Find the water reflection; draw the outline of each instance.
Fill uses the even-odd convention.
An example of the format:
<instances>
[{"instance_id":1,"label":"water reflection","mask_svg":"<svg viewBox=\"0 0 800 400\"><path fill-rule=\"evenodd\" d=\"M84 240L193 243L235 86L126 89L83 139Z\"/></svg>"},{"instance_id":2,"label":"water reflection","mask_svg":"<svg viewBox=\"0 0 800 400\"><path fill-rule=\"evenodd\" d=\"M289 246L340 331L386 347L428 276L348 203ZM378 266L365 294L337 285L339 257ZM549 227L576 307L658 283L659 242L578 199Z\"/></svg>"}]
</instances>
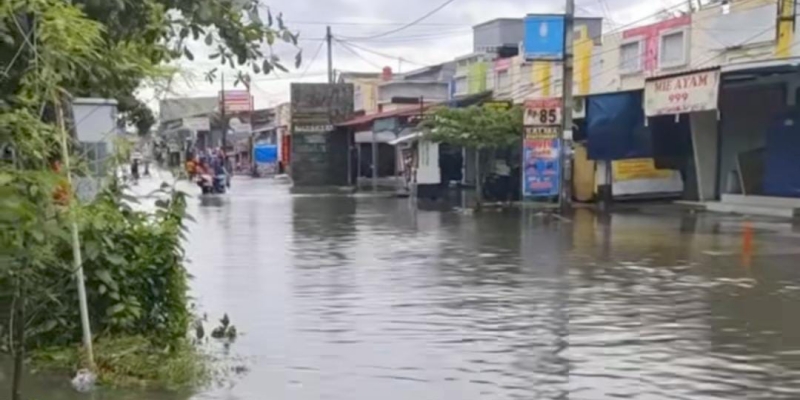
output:
<instances>
[{"instance_id":1,"label":"water reflection","mask_svg":"<svg viewBox=\"0 0 800 400\"><path fill-rule=\"evenodd\" d=\"M248 365L250 373L231 383L193 396L197 399L332 399L336 400L434 398L481 399L800 399L800 325L792 315L800 303L800 273L796 269L800 243L791 225L753 221L753 256L745 266L741 257L743 222L742 218L689 214L655 208L604 216L580 209L563 221L532 212L495 212L473 215L411 205L408 200L341 196L290 196L285 186L257 180L234 182L234 189L222 204L191 203L195 218L187 250L192 260L193 292L201 309L216 317L226 311L244 334L231 351ZM78 399L50 378L30 384L36 398ZM146 398L183 400L187 396L158 394ZM5 393L9 371L4 369L0 389ZM105 398L126 399L122 393L110 393Z\"/></svg>"}]
</instances>

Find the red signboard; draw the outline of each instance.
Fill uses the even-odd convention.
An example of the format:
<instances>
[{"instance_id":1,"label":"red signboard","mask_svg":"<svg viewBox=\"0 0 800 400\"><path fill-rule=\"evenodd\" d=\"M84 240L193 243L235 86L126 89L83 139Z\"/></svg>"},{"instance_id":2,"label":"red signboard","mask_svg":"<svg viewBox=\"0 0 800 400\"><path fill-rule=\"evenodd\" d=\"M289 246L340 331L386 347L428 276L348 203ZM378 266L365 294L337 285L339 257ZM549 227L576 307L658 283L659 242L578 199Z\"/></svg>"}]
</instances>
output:
<instances>
[{"instance_id":1,"label":"red signboard","mask_svg":"<svg viewBox=\"0 0 800 400\"><path fill-rule=\"evenodd\" d=\"M220 93L221 107L224 103L225 112L228 113L251 112L253 108L253 104L252 97L248 91L244 90L227 90Z\"/></svg>"}]
</instances>

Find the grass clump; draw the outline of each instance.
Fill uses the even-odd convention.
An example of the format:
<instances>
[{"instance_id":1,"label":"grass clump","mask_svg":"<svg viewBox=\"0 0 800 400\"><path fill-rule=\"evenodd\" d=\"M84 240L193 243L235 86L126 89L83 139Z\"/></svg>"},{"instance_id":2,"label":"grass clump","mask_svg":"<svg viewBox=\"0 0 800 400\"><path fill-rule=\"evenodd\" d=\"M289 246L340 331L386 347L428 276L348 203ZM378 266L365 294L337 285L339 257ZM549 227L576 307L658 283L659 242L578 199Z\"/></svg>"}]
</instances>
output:
<instances>
[{"instance_id":1,"label":"grass clump","mask_svg":"<svg viewBox=\"0 0 800 400\"><path fill-rule=\"evenodd\" d=\"M209 357L187 340L165 347L158 346L142 336L116 336L97 339L94 343L95 362L97 367L98 384L105 387L118 388L153 388L173 390L190 389L205 385L209 382L212 376ZM84 353L80 347L58 347L36 350L32 355L33 365L39 369L52 369L73 372L85 365Z\"/></svg>"}]
</instances>

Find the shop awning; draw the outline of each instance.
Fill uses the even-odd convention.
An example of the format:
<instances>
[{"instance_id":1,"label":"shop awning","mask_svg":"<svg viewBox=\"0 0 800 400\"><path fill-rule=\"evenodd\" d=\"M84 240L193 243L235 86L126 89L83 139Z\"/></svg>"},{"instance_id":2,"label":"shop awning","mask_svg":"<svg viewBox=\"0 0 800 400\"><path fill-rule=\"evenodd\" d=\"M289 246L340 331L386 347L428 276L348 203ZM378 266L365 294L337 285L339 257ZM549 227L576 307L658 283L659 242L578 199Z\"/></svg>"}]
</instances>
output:
<instances>
[{"instance_id":1,"label":"shop awning","mask_svg":"<svg viewBox=\"0 0 800 400\"><path fill-rule=\"evenodd\" d=\"M397 136L394 132L390 131L375 132L374 137L372 131L362 131L356 133L354 138L356 143L372 143L374 139L375 143L388 143L397 138Z\"/></svg>"},{"instance_id":2,"label":"shop awning","mask_svg":"<svg viewBox=\"0 0 800 400\"><path fill-rule=\"evenodd\" d=\"M419 138L423 136L423 132L412 132L414 133L405 134L401 135L401 136L394 140L389 142L389 144L395 146L399 144L411 142L418 140Z\"/></svg>"},{"instance_id":3,"label":"shop awning","mask_svg":"<svg viewBox=\"0 0 800 400\"><path fill-rule=\"evenodd\" d=\"M586 122L587 126L588 152L589 159L598 160L613 160L652 157L651 136L644 124L644 113L642 107L642 91L633 91L590 96L587 99L587 113Z\"/></svg>"},{"instance_id":4,"label":"shop awning","mask_svg":"<svg viewBox=\"0 0 800 400\"><path fill-rule=\"evenodd\" d=\"M336 124L336 126L341 127L355 126L368 124L372 124L375 120L396 117L403 117L419 115L421 111L425 111L435 104L424 104L422 108L418 105L411 106L367 115L358 116L349 120Z\"/></svg>"}]
</instances>

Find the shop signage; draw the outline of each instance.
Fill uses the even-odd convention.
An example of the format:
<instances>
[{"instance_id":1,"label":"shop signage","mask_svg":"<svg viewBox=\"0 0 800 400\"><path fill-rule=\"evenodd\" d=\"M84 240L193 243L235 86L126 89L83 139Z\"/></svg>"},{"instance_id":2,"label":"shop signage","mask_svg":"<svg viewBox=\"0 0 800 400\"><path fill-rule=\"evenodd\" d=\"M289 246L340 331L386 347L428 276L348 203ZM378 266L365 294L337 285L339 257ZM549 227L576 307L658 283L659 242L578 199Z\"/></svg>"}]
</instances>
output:
<instances>
[{"instance_id":1,"label":"shop signage","mask_svg":"<svg viewBox=\"0 0 800 400\"><path fill-rule=\"evenodd\" d=\"M523 128L525 137L524 135L525 140L533 140L552 139L556 139L560 135L558 135L560 128L556 126L534 127L536 126L527 126Z\"/></svg>"},{"instance_id":2,"label":"shop signage","mask_svg":"<svg viewBox=\"0 0 800 400\"><path fill-rule=\"evenodd\" d=\"M711 110L717 109L719 86L719 69L689 74L648 80L645 85L645 115L650 116L677 114Z\"/></svg>"},{"instance_id":3,"label":"shop signage","mask_svg":"<svg viewBox=\"0 0 800 400\"><path fill-rule=\"evenodd\" d=\"M333 130L335 128L331 125L296 125L294 129L295 133L307 133L328 132Z\"/></svg>"},{"instance_id":4,"label":"shop signage","mask_svg":"<svg viewBox=\"0 0 800 400\"><path fill-rule=\"evenodd\" d=\"M526 126L557 126L562 124L562 103L561 99L555 98L549 98L547 99L535 99L525 101L525 111L523 124Z\"/></svg>"},{"instance_id":5,"label":"shop signage","mask_svg":"<svg viewBox=\"0 0 800 400\"><path fill-rule=\"evenodd\" d=\"M560 60L564 58L565 38L565 17L562 15L537 15L531 14L524 17L524 35L523 42L524 56L526 60Z\"/></svg>"},{"instance_id":6,"label":"shop signage","mask_svg":"<svg viewBox=\"0 0 800 400\"><path fill-rule=\"evenodd\" d=\"M510 109L513 105L514 104L510 101L488 101L484 103L483 102L483 107L498 110L506 110Z\"/></svg>"},{"instance_id":7,"label":"shop signage","mask_svg":"<svg viewBox=\"0 0 800 400\"><path fill-rule=\"evenodd\" d=\"M252 97L248 91L244 90L226 90L219 93L221 105L224 105L225 113L251 112L253 108L253 104Z\"/></svg>"},{"instance_id":8,"label":"shop signage","mask_svg":"<svg viewBox=\"0 0 800 400\"><path fill-rule=\"evenodd\" d=\"M559 195L560 187L560 160L561 140L556 138L548 139L535 138L531 139L526 138L523 143L523 193L524 197L532 198L539 197L554 197Z\"/></svg>"},{"instance_id":9,"label":"shop signage","mask_svg":"<svg viewBox=\"0 0 800 400\"><path fill-rule=\"evenodd\" d=\"M668 179L673 175L673 170L662 170L656 169L654 159L650 158L642 158L640 159L617 160L612 162L613 178L615 182L648 179Z\"/></svg>"},{"instance_id":10,"label":"shop signage","mask_svg":"<svg viewBox=\"0 0 800 400\"><path fill-rule=\"evenodd\" d=\"M182 121L182 127L194 130L195 131L210 131L209 117L191 117L189 118L184 118Z\"/></svg>"}]
</instances>

